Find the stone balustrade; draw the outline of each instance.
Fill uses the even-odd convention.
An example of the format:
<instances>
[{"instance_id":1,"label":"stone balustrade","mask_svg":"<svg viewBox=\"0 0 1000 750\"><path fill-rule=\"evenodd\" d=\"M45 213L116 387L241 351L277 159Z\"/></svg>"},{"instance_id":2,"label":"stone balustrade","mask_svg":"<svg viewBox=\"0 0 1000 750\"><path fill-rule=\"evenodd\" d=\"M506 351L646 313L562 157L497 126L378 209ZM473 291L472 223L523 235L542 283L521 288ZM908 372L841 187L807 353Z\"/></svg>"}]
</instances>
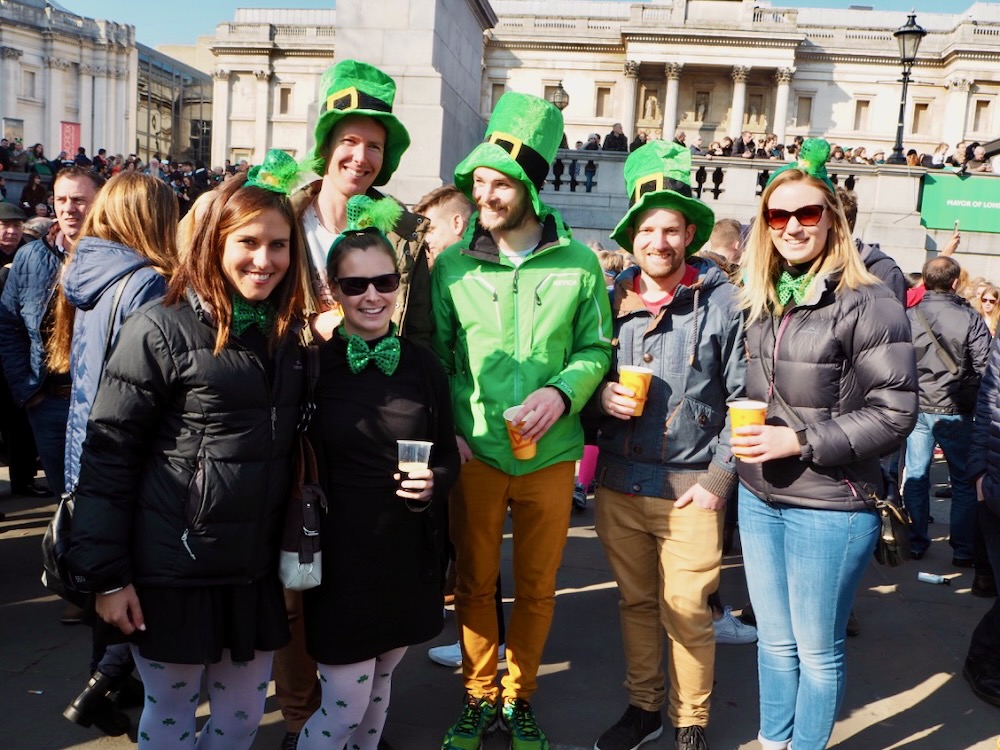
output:
<instances>
[{"instance_id":1,"label":"stone balustrade","mask_svg":"<svg viewBox=\"0 0 1000 750\"><path fill-rule=\"evenodd\" d=\"M877 242L885 252L894 257L905 272L918 271L927 257L947 242L951 231L929 230L922 226L918 209L921 191L921 178L927 169L884 165L830 164L828 168L832 181L857 193L859 207L855 234L867 242ZM541 200L559 211L579 239L601 241L607 248L615 245L607 237L628 208L623 170L627 154L598 151L560 150L547 179ZM692 186L694 194L712 208L718 218L733 218L747 224L756 213L761 193L771 173L785 163L781 161L693 157ZM964 231L957 259L973 274L1000 281L1000 247L994 234ZM592 191L585 190L585 165L592 160L598 167ZM972 175L970 179L997 180L1000 175Z\"/></svg>"}]
</instances>

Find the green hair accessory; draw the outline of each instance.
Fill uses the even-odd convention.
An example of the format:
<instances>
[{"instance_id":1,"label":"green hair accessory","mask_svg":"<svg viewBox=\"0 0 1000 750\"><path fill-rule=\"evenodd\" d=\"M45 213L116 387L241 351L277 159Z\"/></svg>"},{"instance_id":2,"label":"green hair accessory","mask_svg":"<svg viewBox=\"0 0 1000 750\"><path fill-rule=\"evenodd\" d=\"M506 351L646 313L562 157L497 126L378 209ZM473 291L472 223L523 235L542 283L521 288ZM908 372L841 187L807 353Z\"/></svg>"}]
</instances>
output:
<instances>
[{"instance_id":1,"label":"green hair accessory","mask_svg":"<svg viewBox=\"0 0 1000 750\"><path fill-rule=\"evenodd\" d=\"M804 141L798 155L797 161L792 162L773 172L768 181L768 185L781 173L790 169L797 169L823 182L835 193L836 188L829 177L825 166L831 154L831 146L826 140L811 138Z\"/></svg>"},{"instance_id":2,"label":"green hair accessory","mask_svg":"<svg viewBox=\"0 0 1000 750\"><path fill-rule=\"evenodd\" d=\"M250 169L244 186L253 186L284 195L288 195L294 191L301 179L299 166L293 157L278 149L269 149L266 154L263 163Z\"/></svg>"},{"instance_id":3,"label":"green hair accessory","mask_svg":"<svg viewBox=\"0 0 1000 750\"><path fill-rule=\"evenodd\" d=\"M366 195L357 195L351 197L348 201L346 209L347 221L347 228L333 241L328 254L333 252L334 248L348 235L374 232L392 246L388 239L387 234L394 229L403 212L403 208L393 198L374 199Z\"/></svg>"}]
</instances>

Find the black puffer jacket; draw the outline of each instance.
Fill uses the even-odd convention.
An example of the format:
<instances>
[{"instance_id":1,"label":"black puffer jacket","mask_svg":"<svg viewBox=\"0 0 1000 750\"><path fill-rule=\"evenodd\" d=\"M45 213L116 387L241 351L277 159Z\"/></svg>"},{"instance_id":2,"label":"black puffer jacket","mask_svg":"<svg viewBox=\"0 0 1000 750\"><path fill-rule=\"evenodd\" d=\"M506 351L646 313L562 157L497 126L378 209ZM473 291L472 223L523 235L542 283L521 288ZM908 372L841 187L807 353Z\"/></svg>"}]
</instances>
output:
<instances>
[{"instance_id":1,"label":"black puffer jacket","mask_svg":"<svg viewBox=\"0 0 1000 750\"><path fill-rule=\"evenodd\" d=\"M292 445L299 414L304 371L300 350L292 336L274 354L270 378L259 357L234 337L218 355L213 355L216 331L210 314L191 291L186 302L169 307L157 302L139 309L125 323L93 404L83 451L69 564L85 590L103 591L132 582L156 586L181 587L251 582L277 570L278 548L289 490Z\"/></svg>"},{"instance_id":2,"label":"black puffer jacket","mask_svg":"<svg viewBox=\"0 0 1000 750\"><path fill-rule=\"evenodd\" d=\"M928 290L919 304L907 311L910 322L917 363L920 393L919 400L919 411L935 414L971 414L974 410L981 377L987 363L990 343L990 333L981 315L974 310L966 300L953 293ZM926 327L921 322L918 311L922 313L941 346L946 350L957 370L953 372L949 369Z\"/></svg>"},{"instance_id":3,"label":"black puffer jacket","mask_svg":"<svg viewBox=\"0 0 1000 750\"><path fill-rule=\"evenodd\" d=\"M883 491L879 458L909 433L916 421L917 383L913 349L904 310L884 285L864 286L835 296L836 280L815 283L813 299L787 310L781 319L767 319L751 324L747 330L747 398L768 402L767 423L796 428L796 420L788 416L771 393L771 376L775 373L777 391L807 427L802 455L755 464L737 462L741 483L766 502L792 506L836 510L857 510L865 507L864 490Z\"/></svg>"}]
</instances>

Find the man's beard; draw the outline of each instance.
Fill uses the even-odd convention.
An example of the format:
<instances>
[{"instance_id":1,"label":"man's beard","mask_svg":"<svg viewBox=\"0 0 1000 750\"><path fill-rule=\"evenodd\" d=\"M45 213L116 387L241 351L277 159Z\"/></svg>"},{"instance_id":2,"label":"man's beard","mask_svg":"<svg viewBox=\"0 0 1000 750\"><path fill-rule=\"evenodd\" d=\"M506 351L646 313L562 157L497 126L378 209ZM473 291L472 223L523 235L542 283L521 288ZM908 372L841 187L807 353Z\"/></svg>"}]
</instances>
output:
<instances>
[{"instance_id":1,"label":"man's beard","mask_svg":"<svg viewBox=\"0 0 1000 750\"><path fill-rule=\"evenodd\" d=\"M479 221L485 230L492 232L496 232L513 231L521 228L525 223L529 215L530 203L525 199L517 203L506 205L507 213L505 217L497 219L490 225L484 224L481 208Z\"/></svg>"}]
</instances>

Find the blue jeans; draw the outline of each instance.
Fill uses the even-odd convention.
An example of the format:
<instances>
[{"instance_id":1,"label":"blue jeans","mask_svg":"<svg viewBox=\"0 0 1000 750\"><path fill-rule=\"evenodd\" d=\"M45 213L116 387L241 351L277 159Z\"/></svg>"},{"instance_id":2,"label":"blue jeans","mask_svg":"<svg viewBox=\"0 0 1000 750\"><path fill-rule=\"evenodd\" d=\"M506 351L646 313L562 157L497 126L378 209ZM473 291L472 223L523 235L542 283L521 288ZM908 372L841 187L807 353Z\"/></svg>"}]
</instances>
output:
<instances>
[{"instance_id":1,"label":"blue jeans","mask_svg":"<svg viewBox=\"0 0 1000 750\"><path fill-rule=\"evenodd\" d=\"M966 462L971 436L973 419L971 415L943 415L920 412L915 427L907 439L903 498L912 518L911 531L911 548L914 553L924 554L930 545L928 530L930 495L929 474L935 442L941 446L948 464L952 488L950 527L950 542L956 558L973 559L975 550L974 535L977 502L974 489L967 477Z\"/></svg>"},{"instance_id":2,"label":"blue jeans","mask_svg":"<svg viewBox=\"0 0 1000 750\"><path fill-rule=\"evenodd\" d=\"M742 486L739 491L739 523L748 587L758 627L758 661L760 704L760 738L779 744L793 740L795 750L824 750L829 739L843 698L846 670L845 642L847 618L863 573L872 557L879 521L873 511L846 512L784 507L769 507Z\"/></svg>"},{"instance_id":3,"label":"blue jeans","mask_svg":"<svg viewBox=\"0 0 1000 750\"><path fill-rule=\"evenodd\" d=\"M34 435L36 446L49 487L59 497L65 490L65 482L64 469L66 434L70 399L46 394L40 403L26 410Z\"/></svg>"}]
</instances>

